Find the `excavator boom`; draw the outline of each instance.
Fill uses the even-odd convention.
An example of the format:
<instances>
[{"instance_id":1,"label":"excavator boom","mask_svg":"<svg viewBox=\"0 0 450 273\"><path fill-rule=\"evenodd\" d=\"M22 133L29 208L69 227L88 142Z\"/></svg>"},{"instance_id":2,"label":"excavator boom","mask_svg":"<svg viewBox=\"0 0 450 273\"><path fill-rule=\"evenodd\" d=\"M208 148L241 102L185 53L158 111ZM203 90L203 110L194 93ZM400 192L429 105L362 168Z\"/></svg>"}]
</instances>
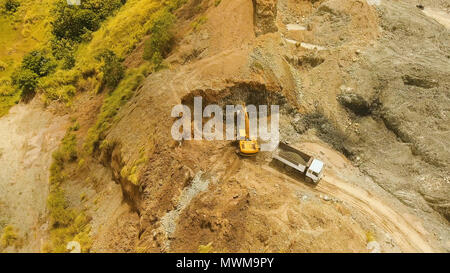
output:
<instances>
[{"instance_id":1,"label":"excavator boom","mask_svg":"<svg viewBox=\"0 0 450 273\"><path fill-rule=\"evenodd\" d=\"M255 139L250 139L249 118L248 113L247 113L245 104L243 104L243 113L245 117L245 139L240 139L239 144L240 154L244 156L251 156L256 155L259 151L259 145L257 140ZM240 133L241 137L244 134Z\"/></svg>"}]
</instances>

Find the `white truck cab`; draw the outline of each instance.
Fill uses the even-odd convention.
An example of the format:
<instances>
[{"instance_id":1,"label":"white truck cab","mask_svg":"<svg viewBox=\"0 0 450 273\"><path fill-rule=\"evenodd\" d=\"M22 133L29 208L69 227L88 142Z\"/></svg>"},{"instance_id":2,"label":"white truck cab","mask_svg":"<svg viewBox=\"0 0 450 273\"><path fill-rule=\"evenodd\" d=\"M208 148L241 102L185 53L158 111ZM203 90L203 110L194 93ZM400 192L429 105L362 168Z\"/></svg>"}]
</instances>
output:
<instances>
[{"instance_id":1,"label":"white truck cab","mask_svg":"<svg viewBox=\"0 0 450 273\"><path fill-rule=\"evenodd\" d=\"M318 181L322 178L323 174L323 170L324 164L323 162L317 159L313 159L309 167L308 168L306 173L306 177L310 178L314 183L318 183Z\"/></svg>"}]
</instances>

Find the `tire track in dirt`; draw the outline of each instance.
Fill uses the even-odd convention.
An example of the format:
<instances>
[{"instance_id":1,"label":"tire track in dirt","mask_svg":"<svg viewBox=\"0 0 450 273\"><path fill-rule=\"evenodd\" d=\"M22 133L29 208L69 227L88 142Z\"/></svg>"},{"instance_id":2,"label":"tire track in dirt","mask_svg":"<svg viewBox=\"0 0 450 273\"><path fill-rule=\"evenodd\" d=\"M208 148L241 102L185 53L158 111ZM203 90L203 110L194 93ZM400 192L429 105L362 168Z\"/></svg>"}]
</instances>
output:
<instances>
[{"instance_id":1,"label":"tire track in dirt","mask_svg":"<svg viewBox=\"0 0 450 273\"><path fill-rule=\"evenodd\" d=\"M338 166L353 165L346 158L334 151L318 144L310 143L304 143L305 148L314 152L321 151L328 162L324 177L315 188L316 190L336 197L356 208L375 224L383 229L391 235L399 247L405 252L435 252L434 248L428 243L426 230L422 226L419 220L415 220L412 216L408 218L406 213L402 214L403 208L396 209L391 207L388 203L372 193L360 187L358 187L340 178L338 174L343 168ZM351 171L358 171L356 168Z\"/></svg>"},{"instance_id":2,"label":"tire track in dirt","mask_svg":"<svg viewBox=\"0 0 450 273\"><path fill-rule=\"evenodd\" d=\"M374 196L370 196L370 193L362 189L353 186L331 175L327 175L327 178L320 182L316 189L324 193L332 195L338 198L356 208L376 224L390 234L402 250L406 252L434 252L432 247L428 243L423 233L414 227L415 224L398 213Z\"/></svg>"},{"instance_id":3,"label":"tire track in dirt","mask_svg":"<svg viewBox=\"0 0 450 273\"><path fill-rule=\"evenodd\" d=\"M372 223L383 230L390 235L399 248L404 252L432 252L439 251L431 246L428 239L429 234L422 226L420 220L407 213L401 213L406 208L392 208L388 201L374 192L370 192L347 181L337 175L344 165L351 166L350 162L340 154L324 146L314 143L302 143L302 149L309 152L314 155L323 154L317 157L325 161L326 167L324 174L324 178L315 186L305 183L318 192L332 196L344 202L367 218ZM299 181L288 175L280 172L268 166L262 168L271 172L276 177L280 178L293 184L299 184ZM351 168L351 172L358 172L357 168Z\"/></svg>"}]
</instances>

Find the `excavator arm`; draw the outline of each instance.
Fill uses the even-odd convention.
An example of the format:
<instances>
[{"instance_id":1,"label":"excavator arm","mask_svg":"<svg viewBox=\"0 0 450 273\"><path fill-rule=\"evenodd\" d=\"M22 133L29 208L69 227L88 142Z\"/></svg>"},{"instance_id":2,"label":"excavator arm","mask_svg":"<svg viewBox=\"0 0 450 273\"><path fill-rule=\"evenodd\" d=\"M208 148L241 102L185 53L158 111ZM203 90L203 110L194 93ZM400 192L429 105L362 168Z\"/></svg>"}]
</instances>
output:
<instances>
[{"instance_id":1,"label":"excavator arm","mask_svg":"<svg viewBox=\"0 0 450 273\"><path fill-rule=\"evenodd\" d=\"M245 137L244 139L240 139L239 143L240 153L241 155L246 156L252 156L256 155L259 151L260 148L257 140L255 139L250 139L250 138L249 117L246 108L245 104L243 104L243 113L245 117ZM244 136L244 132L240 132L240 136Z\"/></svg>"}]
</instances>

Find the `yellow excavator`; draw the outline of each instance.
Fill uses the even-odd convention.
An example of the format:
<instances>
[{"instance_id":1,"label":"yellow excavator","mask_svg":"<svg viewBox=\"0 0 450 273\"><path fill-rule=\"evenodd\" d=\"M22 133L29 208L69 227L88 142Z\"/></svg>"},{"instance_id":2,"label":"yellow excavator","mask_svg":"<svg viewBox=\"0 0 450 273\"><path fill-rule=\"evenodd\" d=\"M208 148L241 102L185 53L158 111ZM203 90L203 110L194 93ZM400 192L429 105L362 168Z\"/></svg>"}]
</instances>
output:
<instances>
[{"instance_id":1,"label":"yellow excavator","mask_svg":"<svg viewBox=\"0 0 450 273\"><path fill-rule=\"evenodd\" d=\"M249 123L249 119L245 104L243 104L243 112L245 116L245 129L239 129L239 146L240 152L239 150L240 155L245 156L254 156L259 152L260 148L260 147L257 140L255 139L251 139L250 136Z\"/></svg>"}]
</instances>

